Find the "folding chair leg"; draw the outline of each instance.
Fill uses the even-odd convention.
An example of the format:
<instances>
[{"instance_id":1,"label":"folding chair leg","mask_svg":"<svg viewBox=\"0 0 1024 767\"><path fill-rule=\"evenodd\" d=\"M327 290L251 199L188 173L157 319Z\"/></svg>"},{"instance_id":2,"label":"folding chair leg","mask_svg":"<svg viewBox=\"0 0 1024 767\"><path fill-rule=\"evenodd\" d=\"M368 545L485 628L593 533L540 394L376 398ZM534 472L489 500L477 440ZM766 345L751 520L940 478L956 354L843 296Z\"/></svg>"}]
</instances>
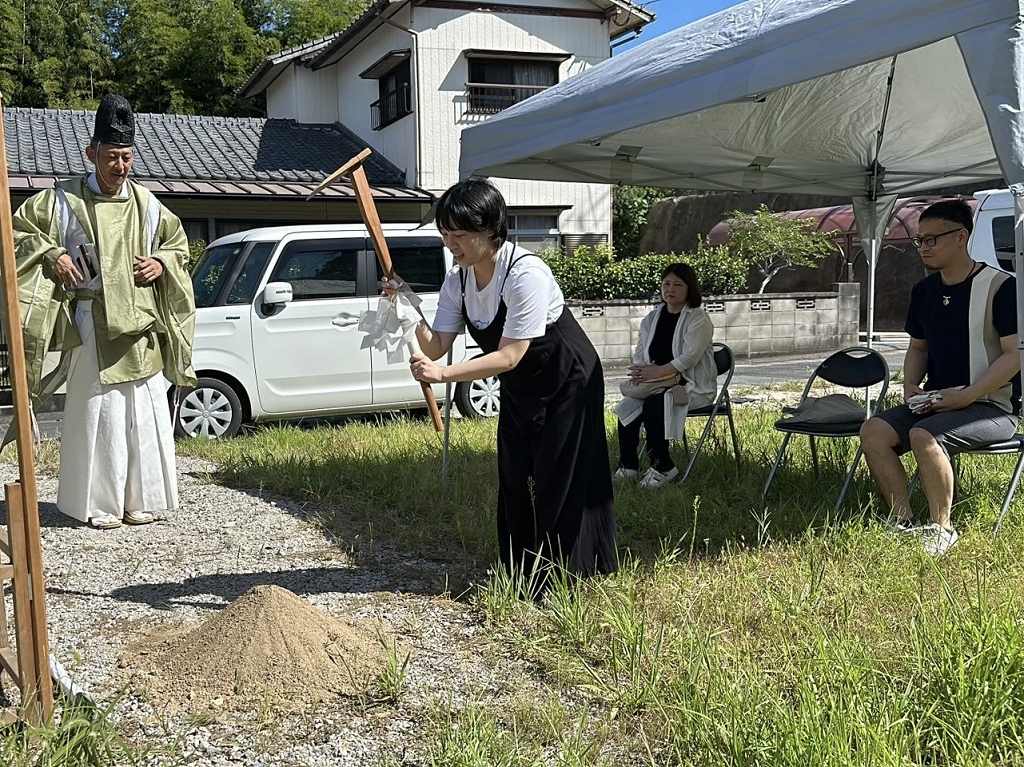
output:
<instances>
[{"instance_id":1,"label":"folding chair leg","mask_svg":"<svg viewBox=\"0 0 1024 767\"><path fill-rule=\"evenodd\" d=\"M789 433L785 433L783 441L780 447L762 492L762 500L766 499L768 491L787 448L788 443L792 435Z\"/></svg>"},{"instance_id":2,"label":"folding chair leg","mask_svg":"<svg viewBox=\"0 0 1024 767\"><path fill-rule=\"evenodd\" d=\"M845 481L834 511L834 515L838 515L840 509L851 485L862 454L862 447L858 446L856 453Z\"/></svg>"},{"instance_id":3,"label":"folding chair leg","mask_svg":"<svg viewBox=\"0 0 1024 767\"><path fill-rule=\"evenodd\" d=\"M810 447L815 478L819 480L821 479L816 443L814 435L809 437Z\"/></svg>"},{"instance_id":4,"label":"folding chair leg","mask_svg":"<svg viewBox=\"0 0 1024 767\"><path fill-rule=\"evenodd\" d=\"M690 453L688 464L679 481L681 483L685 481L693 467L703 445L714 423L715 415L713 414L707 418L707 422L698 441L695 446L694 450Z\"/></svg>"},{"instance_id":5,"label":"folding chair leg","mask_svg":"<svg viewBox=\"0 0 1024 767\"><path fill-rule=\"evenodd\" d=\"M739 461L740 453L737 435L732 412L730 405L727 415L734 448L734 454L738 464Z\"/></svg>"},{"instance_id":6,"label":"folding chair leg","mask_svg":"<svg viewBox=\"0 0 1024 767\"><path fill-rule=\"evenodd\" d=\"M690 450L688 444L687 436L685 426L684 422L682 440L684 449L687 455L690 456Z\"/></svg>"},{"instance_id":7,"label":"folding chair leg","mask_svg":"<svg viewBox=\"0 0 1024 767\"><path fill-rule=\"evenodd\" d=\"M1024 466L1024 452L1021 452L1015 468L1014 472L1001 508L999 516L994 526L993 533L993 537L998 536L1000 528L1013 497Z\"/></svg>"}]
</instances>

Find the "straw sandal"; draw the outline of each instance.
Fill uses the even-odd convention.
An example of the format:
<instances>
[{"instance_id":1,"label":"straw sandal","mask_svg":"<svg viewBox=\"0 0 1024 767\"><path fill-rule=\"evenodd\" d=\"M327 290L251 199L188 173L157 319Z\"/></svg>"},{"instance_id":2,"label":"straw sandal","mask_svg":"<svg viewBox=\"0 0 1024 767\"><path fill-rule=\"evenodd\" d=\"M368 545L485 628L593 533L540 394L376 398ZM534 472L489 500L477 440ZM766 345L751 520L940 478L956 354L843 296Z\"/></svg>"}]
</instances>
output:
<instances>
[{"instance_id":1,"label":"straw sandal","mask_svg":"<svg viewBox=\"0 0 1024 767\"><path fill-rule=\"evenodd\" d=\"M100 513L89 518L89 525L95 529L114 529L122 526L122 521L112 514L104 513Z\"/></svg>"},{"instance_id":2,"label":"straw sandal","mask_svg":"<svg viewBox=\"0 0 1024 767\"><path fill-rule=\"evenodd\" d=\"M125 523L136 525L142 525L154 522L156 518L154 514L147 511L136 510L132 511L126 511L123 518Z\"/></svg>"}]
</instances>

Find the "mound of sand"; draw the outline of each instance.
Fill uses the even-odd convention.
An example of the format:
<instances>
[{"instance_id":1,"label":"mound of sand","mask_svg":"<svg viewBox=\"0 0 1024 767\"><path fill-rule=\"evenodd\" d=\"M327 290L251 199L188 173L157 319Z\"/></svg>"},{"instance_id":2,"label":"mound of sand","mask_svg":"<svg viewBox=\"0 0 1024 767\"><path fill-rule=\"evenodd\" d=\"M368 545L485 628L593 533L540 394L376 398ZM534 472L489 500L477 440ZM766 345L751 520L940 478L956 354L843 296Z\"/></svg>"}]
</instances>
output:
<instances>
[{"instance_id":1,"label":"mound of sand","mask_svg":"<svg viewBox=\"0 0 1024 767\"><path fill-rule=\"evenodd\" d=\"M204 710L241 707L254 701L267 699L298 705L371 691L385 664L386 654L375 623L348 623L331 618L286 589L267 585L253 588L216 615L192 630L152 637L131 648L121 661L143 675L140 681L151 701L176 709Z\"/></svg>"}]
</instances>

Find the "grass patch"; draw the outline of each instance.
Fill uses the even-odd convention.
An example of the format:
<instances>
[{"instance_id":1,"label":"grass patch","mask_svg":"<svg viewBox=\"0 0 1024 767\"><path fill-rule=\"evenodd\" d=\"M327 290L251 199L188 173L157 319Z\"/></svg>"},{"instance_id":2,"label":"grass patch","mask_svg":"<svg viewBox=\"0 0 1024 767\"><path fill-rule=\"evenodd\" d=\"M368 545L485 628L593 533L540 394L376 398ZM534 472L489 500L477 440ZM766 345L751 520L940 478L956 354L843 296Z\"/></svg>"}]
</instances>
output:
<instances>
[{"instance_id":1,"label":"grass patch","mask_svg":"<svg viewBox=\"0 0 1024 767\"><path fill-rule=\"evenodd\" d=\"M759 495L780 440L774 408L738 408L742 456L735 461L721 427L686 483L647 492L631 484L616 488L622 570L614 576L582 582L563 576L540 605L515 598L521 587L498 575L482 580L471 600L501 650L526 660L538 694L481 696L469 705L436 700L417 739L427 764L464 765L1007 765L1024 764L1024 542L1016 500L1000 539L989 534L1013 465L1005 458L964 457L961 469L961 497L952 514L962 537L955 550L938 562L923 555L914 539L894 539L871 521L878 502L863 467L838 517L832 510L855 445L838 439L821 442L822 478L812 476L807 439L795 438L788 461L781 467L767 503ZM487 566L496 555L493 527L495 492L494 423L463 421L454 426L450 482L441 485L440 440L424 423L400 420L384 424L361 423L306 431L294 428L265 429L231 443L181 442L180 450L218 462L214 479L316 503L332 529L387 539L430 556ZM920 492L914 499L920 515L926 513Z\"/></svg>"},{"instance_id":2,"label":"grass patch","mask_svg":"<svg viewBox=\"0 0 1024 767\"><path fill-rule=\"evenodd\" d=\"M111 765L141 765L153 754L148 747L133 745L120 736L110 719L111 707L97 708L91 704L77 705L73 703L56 709L55 723L46 726L12 725L0 731L0 764L16 767L107 767Z\"/></svg>"}]
</instances>

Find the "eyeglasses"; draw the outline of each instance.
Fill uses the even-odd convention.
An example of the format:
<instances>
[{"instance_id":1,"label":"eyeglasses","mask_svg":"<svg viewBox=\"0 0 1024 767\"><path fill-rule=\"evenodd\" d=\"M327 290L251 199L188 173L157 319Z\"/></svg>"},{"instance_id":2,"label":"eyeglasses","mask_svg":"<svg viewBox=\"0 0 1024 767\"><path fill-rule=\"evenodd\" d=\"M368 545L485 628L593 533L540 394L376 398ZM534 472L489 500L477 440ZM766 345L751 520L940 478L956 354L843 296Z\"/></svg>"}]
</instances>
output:
<instances>
[{"instance_id":1,"label":"eyeglasses","mask_svg":"<svg viewBox=\"0 0 1024 767\"><path fill-rule=\"evenodd\" d=\"M915 248L920 248L922 244L930 248L935 246L938 238L966 229L963 227L959 227L935 235L917 236L909 238L911 243Z\"/></svg>"}]
</instances>

